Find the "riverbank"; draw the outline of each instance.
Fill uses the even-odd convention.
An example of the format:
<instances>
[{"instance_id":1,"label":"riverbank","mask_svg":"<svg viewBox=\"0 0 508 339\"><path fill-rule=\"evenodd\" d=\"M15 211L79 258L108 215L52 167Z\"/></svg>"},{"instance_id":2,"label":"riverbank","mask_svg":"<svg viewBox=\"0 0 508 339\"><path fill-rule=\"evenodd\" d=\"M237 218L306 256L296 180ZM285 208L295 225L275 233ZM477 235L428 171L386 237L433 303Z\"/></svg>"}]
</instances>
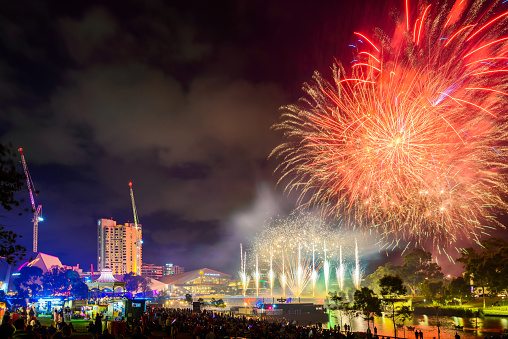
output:
<instances>
[{"instance_id":1,"label":"riverbank","mask_svg":"<svg viewBox=\"0 0 508 339\"><path fill-rule=\"evenodd\" d=\"M463 305L448 305L444 306L438 305L433 305L429 303L418 302L418 297L413 299L414 315L445 316L467 317L486 316L508 316L508 298L499 297L495 297L489 297L485 298L485 308L482 306L484 305L483 298L476 298L472 300L463 302Z\"/></svg>"}]
</instances>

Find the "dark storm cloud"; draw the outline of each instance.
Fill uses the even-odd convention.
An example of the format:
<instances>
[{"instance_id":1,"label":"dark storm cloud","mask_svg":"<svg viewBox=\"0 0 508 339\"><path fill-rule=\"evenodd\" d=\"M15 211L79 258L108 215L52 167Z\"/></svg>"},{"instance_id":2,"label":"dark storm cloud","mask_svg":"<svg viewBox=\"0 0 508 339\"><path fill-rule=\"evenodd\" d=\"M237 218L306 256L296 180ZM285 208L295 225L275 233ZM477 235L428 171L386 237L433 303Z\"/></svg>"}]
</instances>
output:
<instances>
[{"instance_id":1,"label":"dark storm cloud","mask_svg":"<svg viewBox=\"0 0 508 339\"><path fill-rule=\"evenodd\" d=\"M0 61L12 90L1 93L12 100L12 104L4 106L1 119L6 128L0 140L23 146L44 207L47 224L41 225L40 248L48 252L57 251L51 238L57 233L62 241L57 247L64 261L95 262L95 218L112 217L121 223L132 219L127 182L133 180L141 222L144 226L145 242L144 258L160 264L171 257L176 261L188 252L196 253L185 264L190 264L218 244L241 237L228 223L232 215L249 207L255 197L255 183L271 177L272 166L265 159L278 139L269 129L278 117L278 107L287 101L279 84L268 81L258 82L243 76L236 65L219 72L216 65L233 65L240 52L228 42L214 41L185 9L168 6L161 2L144 5L132 2L123 13L101 5L66 8L44 8L40 15L14 7L12 17L22 16L33 21L33 26L7 19L3 23L5 53ZM32 67L50 67L56 73L44 83L44 71L34 74L44 85L25 79L24 63ZM38 37L59 48L47 49L41 44L30 46L29 42ZM75 234L82 234L83 248L76 254ZM27 241L31 239L28 221L21 232ZM11 54L22 55L23 63L11 60ZM150 248L163 250L163 258L152 252ZM50 25L41 30L47 36L39 36L37 32L43 24ZM29 104L22 99L35 99Z\"/></svg>"}]
</instances>

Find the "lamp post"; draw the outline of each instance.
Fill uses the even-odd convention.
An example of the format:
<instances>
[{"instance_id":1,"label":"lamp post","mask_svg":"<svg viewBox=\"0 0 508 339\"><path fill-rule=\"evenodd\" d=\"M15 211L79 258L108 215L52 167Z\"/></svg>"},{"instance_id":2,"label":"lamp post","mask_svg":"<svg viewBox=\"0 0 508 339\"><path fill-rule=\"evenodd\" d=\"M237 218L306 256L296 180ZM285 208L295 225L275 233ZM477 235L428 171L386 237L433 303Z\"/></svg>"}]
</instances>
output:
<instances>
[{"instance_id":1,"label":"lamp post","mask_svg":"<svg viewBox=\"0 0 508 339\"><path fill-rule=\"evenodd\" d=\"M441 306L437 305L433 307L436 309L437 328L438 330L438 339L440 339L440 331L439 314L439 307Z\"/></svg>"},{"instance_id":2,"label":"lamp post","mask_svg":"<svg viewBox=\"0 0 508 339\"><path fill-rule=\"evenodd\" d=\"M477 310L476 313L475 326L476 324L476 332L478 336L478 325L477 321L478 321L479 310Z\"/></svg>"}]
</instances>

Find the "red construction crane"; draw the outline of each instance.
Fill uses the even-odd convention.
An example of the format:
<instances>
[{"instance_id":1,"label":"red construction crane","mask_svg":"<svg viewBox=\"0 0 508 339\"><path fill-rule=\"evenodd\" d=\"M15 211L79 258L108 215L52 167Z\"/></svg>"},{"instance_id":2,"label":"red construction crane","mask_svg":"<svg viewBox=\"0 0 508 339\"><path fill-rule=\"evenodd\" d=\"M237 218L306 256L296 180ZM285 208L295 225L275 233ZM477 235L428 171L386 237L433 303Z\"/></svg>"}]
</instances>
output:
<instances>
[{"instance_id":1,"label":"red construction crane","mask_svg":"<svg viewBox=\"0 0 508 339\"><path fill-rule=\"evenodd\" d=\"M133 190L132 187L132 182L129 182L131 200L132 204L133 213L134 217L134 221L136 233L136 239L135 244L136 248L134 268L134 273L138 275L141 275L141 265L142 267L141 258L141 246L142 242L141 233L141 228L139 225L138 217L135 203Z\"/></svg>"},{"instance_id":2,"label":"red construction crane","mask_svg":"<svg viewBox=\"0 0 508 339\"><path fill-rule=\"evenodd\" d=\"M21 160L23 165L24 171L26 177L27 185L34 215L32 220L33 224L33 252L38 252L38 223L44 220L42 216L42 205L35 205L34 196L36 193L36 191L29 172L25 159L22 148L17 149L21 155Z\"/></svg>"}]
</instances>

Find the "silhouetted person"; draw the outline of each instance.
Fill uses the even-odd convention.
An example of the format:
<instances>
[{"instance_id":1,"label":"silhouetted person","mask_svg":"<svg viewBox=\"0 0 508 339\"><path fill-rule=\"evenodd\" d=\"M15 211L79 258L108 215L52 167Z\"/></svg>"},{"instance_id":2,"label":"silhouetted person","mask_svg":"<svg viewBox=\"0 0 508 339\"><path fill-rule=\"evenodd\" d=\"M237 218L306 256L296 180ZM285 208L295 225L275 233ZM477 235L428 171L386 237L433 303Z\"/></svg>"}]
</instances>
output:
<instances>
[{"instance_id":1,"label":"silhouetted person","mask_svg":"<svg viewBox=\"0 0 508 339\"><path fill-rule=\"evenodd\" d=\"M62 334L63 338L70 338L72 334L72 329L68 326L66 326L62 328Z\"/></svg>"},{"instance_id":2,"label":"silhouetted person","mask_svg":"<svg viewBox=\"0 0 508 339\"><path fill-rule=\"evenodd\" d=\"M102 334L102 320L103 316L98 312L96 315L95 322L95 329L98 334Z\"/></svg>"},{"instance_id":3,"label":"silhouetted person","mask_svg":"<svg viewBox=\"0 0 508 339\"><path fill-rule=\"evenodd\" d=\"M11 319L9 315L5 315L3 316L2 325L0 325L0 338L7 338L11 337L15 330L14 325L13 327Z\"/></svg>"},{"instance_id":4,"label":"silhouetted person","mask_svg":"<svg viewBox=\"0 0 508 339\"><path fill-rule=\"evenodd\" d=\"M25 319L20 318L15 321L14 322L14 326L16 330L12 336L12 339L16 339L33 338L33 334L27 331L26 332L26 328Z\"/></svg>"}]
</instances>

